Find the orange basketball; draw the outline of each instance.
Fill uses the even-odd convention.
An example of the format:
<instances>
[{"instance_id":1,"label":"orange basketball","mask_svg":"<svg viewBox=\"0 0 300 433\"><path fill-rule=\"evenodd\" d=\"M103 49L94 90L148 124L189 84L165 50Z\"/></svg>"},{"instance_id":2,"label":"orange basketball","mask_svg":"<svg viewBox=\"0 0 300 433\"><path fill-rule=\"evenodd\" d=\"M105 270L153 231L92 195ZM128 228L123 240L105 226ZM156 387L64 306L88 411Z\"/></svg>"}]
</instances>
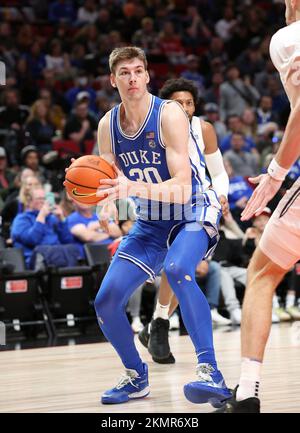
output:
<instances>
[{"instance_id":1,"label":"orange basketball","mask_svg":"<svg viewBox=\"0 0 300 433\"><path fill-rule=\"evenodd\" d=\"M64 185L70 197L80 203L95 205L105 197L96 197L96 192L100 185L99 181L106 178L115 179L116 174L111 164L100 157L95 155L87 155L79 158L74 161L69 168L66 174Z\"/></svg>"}]
</instances>

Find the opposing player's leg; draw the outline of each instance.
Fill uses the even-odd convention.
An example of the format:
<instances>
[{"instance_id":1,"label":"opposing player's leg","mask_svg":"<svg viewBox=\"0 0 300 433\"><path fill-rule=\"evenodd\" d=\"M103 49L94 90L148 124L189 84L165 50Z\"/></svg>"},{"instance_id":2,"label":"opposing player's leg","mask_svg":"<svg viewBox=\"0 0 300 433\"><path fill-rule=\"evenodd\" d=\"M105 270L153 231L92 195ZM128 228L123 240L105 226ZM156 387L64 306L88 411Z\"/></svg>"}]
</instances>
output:
<instances>
[{"instance_id":1,"label":"opposing player's leg","mask_svg":"<svg viewBox=\"0 0 300 433\"><path fill-rule=\"evenodd\" d=\"M103 333L107 339L113 346L119 355L126 369L126 373L116 387L105 392L102 397L102 403L112 404L115 403L122 403L131 399L145 397L149 392L147 365L143 363L136 349L134 342L134 335L127 317L125 310L128 300L133 292L150 276L135 264L128 260L116 257L113 261L102 283L95 300L95 308L99 325Z\"/></svg>"},{"instance_id":2,"label":"opposing player's leg","mask_svg":"<svg viewBox=\"0 0 300 433\"><path fill-rule=\"evenodd\" d=\"M185 385L184 390L187 399L195 403L203 403L210 402L213 406L218 407L222 405L225 400L231 397L231 393L226 386L222 374L218 369L213 345L212 324L210 309L206 298L199 287L196 282L195 275L196 266L206 255L209 245L209 238L207 232L197 223L191 223L183 227L175 239L167 255L164 266L166 275L171 286L179 302L183 321L194 345L198 361L197 370L198 380L189 384Z\"/></svg>"},{"instance_id":3,"label":"opposing player's leg","mask_svg":"<svg viewBox=\"0 0 300 433\"><path fill-rule=\"evenodd\" d=\"M225 407L220 412L260 412L260 403L258 397L258 392L263 358L266 345L269 336L272 320L272 299L277 286L287 271L271 261L258 246L251 260L248 268L247 287L243 303L241 332L242 358L241 374L239 384L235 391L233 398L227 402Z\"/></svg>"},{"instance_id":4,"label":"opposing player's leg","mask_svg":"<svg viewBox=\"0 0 300 433\"><path fill-rule=\"evenodd\" d=\"M152 357L153 361L162 364L171 364L175 363L175 359L170 350L168 333L169 331L169 320L171 304L172 303L172 311L176 308L172 302L173 298L175 298L177 307L178 303L170 286L166 277L165 272L163 272L160 281L158 297L151 322L147 324L139 334L139 339L143 345L147 348Z\"/></svg>"}]
</instances>

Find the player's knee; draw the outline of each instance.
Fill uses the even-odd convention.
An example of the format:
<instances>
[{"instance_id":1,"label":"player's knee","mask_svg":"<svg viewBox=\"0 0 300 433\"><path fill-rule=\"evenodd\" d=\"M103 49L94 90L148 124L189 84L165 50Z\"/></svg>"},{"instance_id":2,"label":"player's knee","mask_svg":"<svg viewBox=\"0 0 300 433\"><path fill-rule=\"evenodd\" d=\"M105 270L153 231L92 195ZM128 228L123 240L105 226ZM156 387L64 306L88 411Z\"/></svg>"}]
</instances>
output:
<instances>
[{"instance_id":1,"label":"player's knee","mask_svg":"<svg viewBox=\"0 0 300 433\"><path fill-rule=\"evenodd\" d=\"M167 277L169 281L176 282L185 280L190 281L194 278L193 277L187 270L187 267L185 262L183 260L173 259L175 260L171 260L166 263L164 269Z\"/></svg>"},{"instance_id":2,"label":"player's knee","mask_svg":"<svg viewBox=\"0 0 300 433\"><path fill-rule=\"evenodd\" d=\"M105 287L101 286L98 292L94 302L94 306L96 313L98 317L100 316L102 317L111 315L111 312L116 311L118 307L118 296L115 295L115 290L113 290L113 287Z\"/></svg>"}]
</instances>

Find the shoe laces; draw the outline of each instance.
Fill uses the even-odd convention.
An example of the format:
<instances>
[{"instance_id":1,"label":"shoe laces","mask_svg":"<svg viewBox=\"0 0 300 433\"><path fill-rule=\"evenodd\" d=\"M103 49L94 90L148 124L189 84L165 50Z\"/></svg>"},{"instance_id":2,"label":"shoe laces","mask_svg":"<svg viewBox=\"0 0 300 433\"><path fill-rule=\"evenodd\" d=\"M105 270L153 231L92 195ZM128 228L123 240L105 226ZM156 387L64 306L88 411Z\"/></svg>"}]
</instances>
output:
<instances>
[{"instance_id":1,"label":"shoe laces","mask_svg":"<svg viewBox=\"0 0 300 433\"><path fill-rule=\"evenodd\" d=\"M211 382L213 381L211 375L215 370L210 364L206 363L202 363L197 365L196 370L197 375L200 381Z\"/></svg>"},{"instance_id":2,"label":"shoe laces","mask_svg":"<svg viewBox=\"0 0 300 433\"><path fill-rule=\"evenodd\" d=\"M133 387L138 388L138 385L134 384L133 382L136 378L140 378L139 377L138 373L134 370L126 369L125 371L119 380L118 384L116 385L116 389L118 389L118 390L130 383Z\"/></svg>"}]
</instances>

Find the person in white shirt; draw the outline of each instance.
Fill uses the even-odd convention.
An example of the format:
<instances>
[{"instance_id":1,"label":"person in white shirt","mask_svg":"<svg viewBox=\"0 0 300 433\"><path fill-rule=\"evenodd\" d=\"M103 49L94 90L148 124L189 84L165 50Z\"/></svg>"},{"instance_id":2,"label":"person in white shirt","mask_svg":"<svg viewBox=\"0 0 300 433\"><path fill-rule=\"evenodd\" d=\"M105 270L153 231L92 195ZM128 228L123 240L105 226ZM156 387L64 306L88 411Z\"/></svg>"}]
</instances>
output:
<instances>
[{"instance_id":1,"label":"person in white shirt","mask_svg":"<svg viewBox=\"0 0 300 433\"><path fill-rule=\"evenodd\" d=\"M242 318L242 363L239 384L235 391L233 396L220 411L225 413L260 412L260 403L258 395L262 363L271 325L272 299L277 286L287 272L300 258L300 178L298 178L292 187L281 200L268 223L262 236L248 268L248 283L244 300ZM291 105L291 111L283 139L275 156L268 167L268 172L251 180L258 185L242 214L242 220L248 220L254 215L259 215L278 191L290 168L300 156L300 5L300 0L286 0L286 15L287 27L280 29L272 38L270 45L270 52L271 58L279 73Z\"/></svg>"}]
</instances>

